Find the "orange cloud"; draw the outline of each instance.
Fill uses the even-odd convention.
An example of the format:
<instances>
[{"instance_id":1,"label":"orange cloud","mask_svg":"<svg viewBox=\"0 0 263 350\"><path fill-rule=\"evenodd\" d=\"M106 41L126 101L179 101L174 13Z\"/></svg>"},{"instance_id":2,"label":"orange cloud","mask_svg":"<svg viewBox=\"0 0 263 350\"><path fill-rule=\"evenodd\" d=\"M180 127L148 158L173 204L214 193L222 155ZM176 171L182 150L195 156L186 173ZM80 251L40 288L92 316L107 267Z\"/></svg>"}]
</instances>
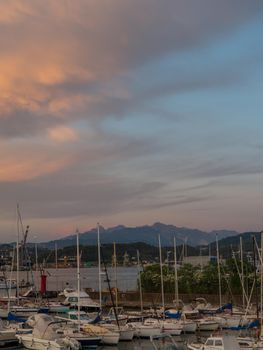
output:
<instances>
[{"instance_id":1,"label":"orange cloud","mask_svg":"<svg viewBox=\"0 0 263 350\"><path fill-rule=\"evenodd\" d=\"M0 162L0 182L14 182L34 179L34 178L55 172L63 168L67 165L67 160L58 160L36 159L26 159L20 160L8 159Z\"/></svg>"},{"instance_id":2,"label":"orange cloud","mask_svg":"<svg viewBox=\"0 0 263 350\"><path fill-rule=\"evenodd\" d=\"M63 118L63 120L88 119L117 114L120 109L121 116L123 107L132 95L130 79L134 76L133 70L162 55L195 46L204 41L218 29L225 28L229 25L234 26L242 20L250 17L250 5L239 7L239 16L230 16L237 13L235 6L228 5L229 1L222 0L219 5L208 6L207 0L202 0L203 6L192 0L188 4L166 1L165 5L157 0L133 0L106 0L102 1L94 0L63 1L45 0L11 0L0 2L0 36L1 46L0 69L0 119L11 118L15 122L20 120L20 113L32 113L37 123L41 124L43 135L58 122L52 123L52 118ZM23 125L16 129L18 136L23 135ZM179 30L184 20L187 25L187 31ZM42 119L47 120L47 115L51 120L43 126ZM206 29L210 22L214 24L210 31Z\"/></svg>"},{"instance_id":3,"label":"orange cloud","mask_svg":"<svg viewBox=\"0 0 263 350\"><path fill-rule=\"evenodd\" d=\"M70 154L65 155L59 150L54 150L52 154L49 149L38 144L28 146L28 145L22 142L11 145L10 144L1 142L0 147L0 182L16 182L30 180L42 176L56 172L71 165L75 159Z\"/></svg>"},{"instance_id":4,"label":"orange cloud","mask_svg":"<svg viewBox=\"0 0 263 350\"><path fill-rule=\"evenodd\" d=\"M48 130L48 135L50 139L55 141L62 142L69 141L73 141L77 139L77 132L73 129L68 127L62 126L58 126Z\"/></svg>"}]
</instances>

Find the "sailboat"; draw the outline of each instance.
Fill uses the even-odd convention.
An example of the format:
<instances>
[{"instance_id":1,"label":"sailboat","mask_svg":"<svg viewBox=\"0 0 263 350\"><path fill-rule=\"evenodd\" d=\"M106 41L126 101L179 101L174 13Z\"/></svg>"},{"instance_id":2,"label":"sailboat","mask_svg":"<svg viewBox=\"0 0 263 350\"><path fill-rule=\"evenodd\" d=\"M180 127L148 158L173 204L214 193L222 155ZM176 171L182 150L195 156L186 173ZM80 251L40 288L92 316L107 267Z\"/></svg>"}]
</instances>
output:
<instances>
[{"instance_id":1,"label":"sailboat","mask_svg":"<svg viewBox=\"0 0 263 350\"><path fill-rule=\"evenodd\" d=\"M128 317L125 315L121 315L122 308L118 308L118 299L117 276L117 264L116 249L116 245L114 242L113 248L114 252L113 257L113 263L115 279L115 305L111 308L109 313L107 317L103 317L103 320L107 322L102 325L113 332L118 332L120 335L120 341L130 341L132 340L134 336L134 332L133 328L128 325L127 322ZM105 268L106 270L106 265Z\"/></svg>"},{"instance_id":2,"label":"sailboat","mask_svg":"<svg viewBox=\"0 0 263 350\"><path fill-rule=\"evenodd\" d=\"M195 333L197 326L196 322L189 320L186 319L186 317L181 318L181 314L179 311L179 303L180 305L179 298L178 278L177 269L177 251L176 240L175 235L173 240L174 250L174 270L175 290L175 299L174 301L177 311L178 312L174 313L176 319L179 318L178 322L183 328L183 333ZM165 312L165 315L169 317L169 309L168 312Z\"/></svg>"},{"instance_id":3,"label":"sailboat","mask_svg":"<svg viewBox=\"0 0 263 350\"><path fill-rule=\"evenodd\" d=\"M163 319L159 320L158 321L162 327L162 331L171 335L179 335L183 332L183 327L180 323L173 319L165 319L165 306L164 291L163 270L162 253L161 246L161 242L160 235L158 236L159 246L159 253L160 265L161 289L162 307L162 311ZM146 320L145 323L150 321Z\"/></svg>"},{"instance_id":4,"label":"sailboat","mask_svg":"<svg viewBox=\"0 0 263 350\"><path fill-rule=\"evenodd\" d=\"M27 252L26 247L26 241L29 230L29 226L26 227L26 231L24 228L20 211L18 204L17 207L17 231L16 254L16 298L12 298L9 289L8 298L8 304L0 308L0 318L17 317L25 319L32 315L36 313L48 313L49 308L44 306L40 307L34 304L26 302L22 303L20 299L20 283L21 285L20 276L20 253L23 247L24 254ZM22 233L23 237L22 241L20 241L20 233ZM15 255L13 256L12 267L14 263ZM23 260L23 253L22 255L22 262ZM30 286L30 284L27 285Z\"/></svg>"},{"instance_id":5,"label":"sailboat","mask_svg":"<svg viewBox=\"0 0 263 350\"><path fill-rule=\"evenodd\" d=\"M17 335L17 338L22 345L26 348L32 350L47 350L45 349L54 350L78 350L80 346L79 342L64 335L64 333L60 331L61 327L59 321L55 321L51 316L43 314L37 314L33 316L32 315L29 324L33 329L32 334L25 334Z\"/></svg>"},{"instance_id":6,"label":"sailboat","mask_svg":"<svg viewBox=\"0 0 263 350\"><path fill-rule=\"evenodd\" d=\"M114 331L110 330L105 327L101 325L96 325L90 324L90 321L82 319L81 321L79 318L80 326L81 324L81 329L85 332L96 334L96 335L101 337L101 342L106 345L117 345L119 341L120 337L120 333L114 330ZM101 275L102 275L101 268L101 253L99 223L97 225L97 229L98 251L98 266L99 288L99 308L101 312L102 306L102 296Z\"/></svg>"},{"instance_id":7,"label":"sailboat","mask_svg":"<svg viewBox=\"0 0 263 350\"><path fill-rule=\"evenodd\" d=\"M146 338L150 338L154 336L160 336L162 333L162 329L159 323L158 324L154 323L155 324L151 323L146 324L143 320L143 304L142 289L141 276L139 268L140 262L140 255L138 249L137 252L137 260L139 285L140 299L141 311L141 315L142 321L129 322L129 326L133 328L134 330L134 335L135 337Z\"/></svg>"},{"instance_id":8,"label":"sailboat","mask_svg":"<svg viewBox=\"0 0 263 350\"><path fill-rule=\"evenodd\" d=\"M80 265L79 242L79 234L78 229L76 233L77 245L77 311L73 314L76 316L74 319L70 317L67 318L59 317L59 320L66 322L66 324L61 331L64 335L76 340L80 343L82 349L90 346L94 347L98 346L101 341L101 337L98 336L93 333L89 332L83 332L81 328L81 321L80 298ZM71 313L69 316L73 316Z\"/></svg>"}]
</instances>

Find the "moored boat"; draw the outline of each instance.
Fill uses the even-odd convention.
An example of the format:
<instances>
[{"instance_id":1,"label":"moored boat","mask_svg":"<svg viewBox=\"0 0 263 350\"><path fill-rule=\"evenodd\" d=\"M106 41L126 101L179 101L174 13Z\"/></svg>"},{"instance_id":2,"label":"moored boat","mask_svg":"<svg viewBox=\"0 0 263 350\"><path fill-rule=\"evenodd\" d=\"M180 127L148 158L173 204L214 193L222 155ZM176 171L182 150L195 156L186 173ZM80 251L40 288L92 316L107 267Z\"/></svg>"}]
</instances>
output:
<instances>
[{"instance_id":1,"label":"moored boat","mask_svg":"<svg viewBox=\"0 0 263 350\"><path fill-rule=\"evenodd\" d=\"M240 350L240 347L237 340L234 336L212 336L208 338L204 344L202 343L193 343L187 344L187 348L190 350Z\"/></svg>"},{"instance_id":2,"label":"moored boat","mask_svg":"<svg viewBox=\"0 0 263 350\"><path fill-rule=\"evenodd\" d=\"M80 346L79 342L76 340L67 336L65 338L64 333L60 332L60 328L58 322L54 321L54 320L51 316L43 314L39 314L32 316L29 323L33 328L32 334L21 334L16 336L20 343L26 348L32 350L78 350Z\"/></svg>"},{"instance_id":3,"label":"moored boat","mask_svg":"<svg viewBox=\"0 0 263 350\"><path fill-rule=\"evenodd\" d=\"M183 326L178 322L174 320L170 319L165 320L159 319L147 319L144 321L144 325L156 325L160 327L161 327L162 332L172 335L176 336L181 334L183 330Z\"/></svg>"},{"instance_id":4,"label":"moored boat","mask_svg":"<svg viewBox=\"0 0 263 350\"><path fill-rule=\"evenodd\" d=\"M117 345L120 339L120 333L116 331L112 331L103 326L87 324L83 324L82 323L81 328L84 332L91 333L92 333L100 337L101 337L101 342L106 345Z\"/></svg>"},{"instance_id":5,"label":"moored boat","mask_svg":"<svg viewBox=\"0 0 263 350\"><path fill-rule=\"evenodd\" d=\"M219 328L219 324L218 321L207 319L199 319L201 320L197 320L197 329L200 331L214 331L218 329Z\"/></svg>"},{"instance_id":6,"label":"moored boat","mask_svg":"<svg viewBox=\"0 0 263 350\"><path fill-rule=\"evenodd\" d=\"M133 338L135 333L133 328L127 324L123 326L121 324L119 327L114 324L103 324L105 328L109 329L110 330L115 332L119 332L120 336L119 340L122 341L131 341Z\"/></svg>"},{"instance_id":7,"label":"moored boat","mask_svg":"<svg viewBox=\"0 0 263 350\"><path fill-rule=\"evenodd\" d=\"M129 324L134 330L134 336L136 337L145 338L149 338L152 336L158 336L162 334L162 328L160 325L152 324L153 325L148 324L148 325L141 322L130 322Z\"/></svg>"},{"instance_id":8,"label":"moored boat","mask_svg":"<svg viewBox=\"0 0 263 350\"><path fill-rule=\"evenodd\" d=\"M18 340L16 337L16 332L15 330L4 327L2 320L0 320L0 347L4 347L5 348L9 346L17 345L18 344Z\"/></svg>"}]
</instances>

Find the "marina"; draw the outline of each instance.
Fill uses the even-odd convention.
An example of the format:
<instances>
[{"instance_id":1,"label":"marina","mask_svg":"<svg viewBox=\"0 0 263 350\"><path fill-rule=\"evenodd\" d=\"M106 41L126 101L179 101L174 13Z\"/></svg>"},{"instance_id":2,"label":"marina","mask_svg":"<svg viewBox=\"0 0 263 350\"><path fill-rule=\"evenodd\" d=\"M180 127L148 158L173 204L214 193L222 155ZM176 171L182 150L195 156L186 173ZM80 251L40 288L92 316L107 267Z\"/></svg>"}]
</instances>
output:
<instances>
[{"instance_id":1,"label":"marina","mask_svg":"<svg viewBox=\"0 0 263 350\"><path fill-rule=\"evenodd\" d=\"M263 0L0 0L0 342L0 349L43 350L263 350L263 237L262 222L263 184L262 96L263 86Z\"/></svg>"},{"instance_id":2,"label":"marina","mask_svg":"<svg viewBox=\"0 0 263 350\"><path fill-rule=\"evenodd\" d=\"M241 282L243 300L247 301L246 308L228 302L223 305L222 286L222 276L223 272L220 259L218 240L216 240L217 259L215 264L218 284L218 299L216 304L211 304L204 298L195 296L191 302L179 299L179 282L178 273L182 267L177 265L177 249L175 236L173 242L174 261L172 265L163 263L161 240L158 236L159 262L147 268L154 268L160 283L160 292L156 293L158 298L146 303L142 280L146 270L141 262L139 250L137 253L137 267L117 267L116 244L113 245L112 267L108 267L105 262L100 240L100 228L98 223L97 232L98 265L94 268L80 268L79 231L76 232L76 268L62 269L57 267L53 270L35 267L35 272L29 267L25 272L20 270L5 272L6 282L11 281L14 274L16 278L16 289L6 283L6 289L1 290L0 316L3 320L0 333L0 343L4 348L17 343L30 350L80 350L94 349L105 346L118 346L123 342L128 342L131 349L157 349L160 344L160 349L169 348L195 350L229 350L260 349L262 344L260 332L263 312L256 297L256 310L251 298L254 286L253 284L249 298L242 282L242 273L239 277ZM168 272L174 277L174 297L168 301L165 291L164 276ZM256 247L257 251L258 266L263 266L262 255L254 238L253 242L254 250L254 281L257 281L256 260ZM132 304L127 304L127 296L137 292L137 300ZM16 261L19 268L20 247L17 243ZM263 292L263 268L259 274L261 283L261 297ZM260 239L263 246L263 232Z\"/></svg>"}]
</instances>

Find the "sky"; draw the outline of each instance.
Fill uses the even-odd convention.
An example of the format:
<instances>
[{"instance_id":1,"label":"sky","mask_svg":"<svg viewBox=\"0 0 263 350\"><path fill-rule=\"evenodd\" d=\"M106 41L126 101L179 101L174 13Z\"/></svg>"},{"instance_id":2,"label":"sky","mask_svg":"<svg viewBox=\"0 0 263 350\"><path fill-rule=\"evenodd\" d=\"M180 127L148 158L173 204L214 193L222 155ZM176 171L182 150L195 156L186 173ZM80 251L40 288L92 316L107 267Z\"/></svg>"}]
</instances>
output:
<instances>
[{"instance_id":1,"label":"sky","mask_svg":"<svg viewBox=\"0 0 263 350\"><path fill-rule=\"evenodd\" d=\"M259 0L102 0L2 0L0 6L0 242L16 240L16 207L18 202L25 226L30 225L30 241L42 241L62 237L78 229L82 232L96 226L99 221L105 228L119 225L136 226L160 222L206 230L231 229L241 231L262 229L263 177L263 120L262 116L263 88L263 2Z\"/></svg>"}]
</instances>

